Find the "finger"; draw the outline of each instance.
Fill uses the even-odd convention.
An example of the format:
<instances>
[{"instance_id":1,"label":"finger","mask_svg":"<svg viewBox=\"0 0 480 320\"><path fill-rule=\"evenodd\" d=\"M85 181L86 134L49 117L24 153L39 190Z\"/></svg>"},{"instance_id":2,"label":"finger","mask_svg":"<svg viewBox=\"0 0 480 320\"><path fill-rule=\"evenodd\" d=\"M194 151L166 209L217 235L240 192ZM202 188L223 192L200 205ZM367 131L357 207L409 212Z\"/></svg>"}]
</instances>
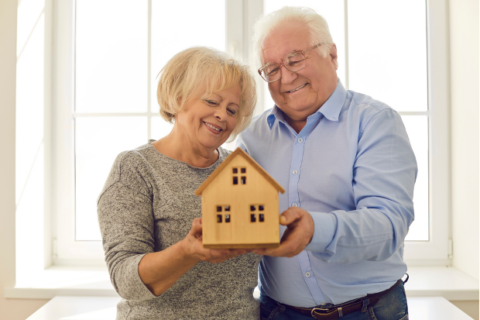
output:
<instances>
[{"instance_id":1,"label":"finger","mask_svg":"<svg viewBox=\"0 0 480 320\"><path fill-rule=\"evenodd\" d=\"M250 252L253 250L241 249L237 249L232 252L233 253L236 255L242 255Z\"/></svg>"},{"instance_id":2,"label":"finger","mask_svg":"<svg viewBox=\"0 0 480 320\"><path fill-rule=\"evenodd\" d=\"M279 248L281 247L274 249L265 249L259 250L254 253L256 253L260 255L270 256L274 257L281 256L282 250ZM279 250L281 251L278 251Z\"/></svg>"},{"instance_id":3,"label":"finger","mask_svg":"<svg viewBox=\"0 0 480 320\"><path fill-rule=\"evenodd\" d=\"M197 228L195 229L202 228L201 219L202 218L195 218L194 220L193 218L192 224L192 228L196 227L194 228Z\"/></svg>"},{"instance_id":4,"label":"finger","mask_svg":"<svg viewBox=\"0 0 480 320\"><path fill-rule=\"evenodd\" d=\"M227 254L225 256L229 259L239 256L246 253L245 252L244 250L240 250L236 249L234 250L229 250Z\"/></svg>"},{"instance_id":5,"label":"finger","mask_svg":"<svg viewBox=\"0 0 480 320\"><path fill-rule=\"evenodd\" d=\"M219 263L239 255L237 252L233 250L223 250L209 249L205 249L203 258L202 260L214 263Z\"/></svg>"},{"instance_id":6,"label":"finger","mask_svg":"<svg viewBox=\"0 0 480 320\"><path fill-rule=\"evenodd\" d=\"M268 256L277 257L292 257L298 255L301 251L299 247L299 246L294 243L286 242L282 243L281 243L279 247L274 249L266 249L263 254Z\"/></svg>"},{"instance_id":7,"label":"finger","mask_svg":"<svg viewBox=\"0 0 480 320\"><path fill-rule=\"evenodd\" d=\"M229 250L227 249L204 249L204 254L212 258L217 258L229 256L231 254Z\"/></svg>"},{"instance_id":8,"label":"finger","mask_svg":"<svg viewBox=\"0 0 480 320\"><path fill-rule=\"evenodd\" d=\"M301 217L300 210L296 210L299 208L294 207L290 207L281 214L279 220L280 224L284 225L288 225L300 219Z\"/></svg>"},{"instance_id":9,"label":"finger","mask_svg":"<svg viewBox=\"0 0 480 320\"><path fill-rule=\"evenodd\" d=\"M265 255L266 250L264 249L256 249L252 251L254 253L260 255Z\"/></svg>"},{"instance_id":10,"label":"finger","mask_svg":"<svg viewBox=\"0 0 480 320\"><path fill-rule=\"evenodd\" d=\"M286 248L281 244L279 247L275 248L262 249L258 249L254 250L254 253L261 255L272 256L272 257L283 256L286 254Z\"/></svg>"},{"instance_id":11,"label":"finger","mask_svg":"<svg viewBox=\"0 0 480 320\"><path fill-rule=\"evenodd\" d=\"M262 251L258 251L255 253L259 254L277 257L292 257L297 255L303 250L305 246L303 243L304 236L303 233L305 233L301 230L290 229L291 223L285 231L282 237L281 242L279 247L270 249L265 249Z\"/></svg>"},{"instance_id":12,"label":"finger","mask_svg":"<svg viewBox=\"0 0 480 320\"><path fill-rule=\"evenodd\" d=\"M190 231L193 234L197 235L197 234L201 235L202 233L202 229L201 218L197 218L192 221L192 227Z\"/></svg>"}]
</instances>

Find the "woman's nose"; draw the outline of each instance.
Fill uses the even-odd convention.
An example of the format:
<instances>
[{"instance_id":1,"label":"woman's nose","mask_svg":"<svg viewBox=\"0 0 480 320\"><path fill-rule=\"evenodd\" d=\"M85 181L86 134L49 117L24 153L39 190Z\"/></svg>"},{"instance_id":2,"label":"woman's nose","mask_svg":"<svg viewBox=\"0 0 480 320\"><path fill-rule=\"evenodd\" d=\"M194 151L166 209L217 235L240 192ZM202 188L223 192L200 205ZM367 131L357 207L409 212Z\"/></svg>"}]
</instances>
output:
<instances>
[{"instance_id":1,"label":"woman's nose","mask_svg":"<svg viewBox=\"0 0 480 320\"><path fill-rule=\"evenodd\" d=\"M222 121L225 119L227 114L226 115L226 110L225 110L221 107L220 107L215 110L215 114L214 115L217 120Z\"/></svg>"}]
</instances>

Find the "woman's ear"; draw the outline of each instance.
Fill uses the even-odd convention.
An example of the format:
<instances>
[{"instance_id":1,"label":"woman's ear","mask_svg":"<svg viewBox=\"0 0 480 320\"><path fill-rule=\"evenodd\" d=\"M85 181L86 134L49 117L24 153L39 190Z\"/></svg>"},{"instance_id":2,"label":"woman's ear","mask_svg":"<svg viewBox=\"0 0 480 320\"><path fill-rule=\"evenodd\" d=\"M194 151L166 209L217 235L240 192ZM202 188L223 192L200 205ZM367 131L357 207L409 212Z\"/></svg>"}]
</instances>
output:
<instances>
[{"instance_id":1,"label":"woman's ear","mask_svg":"<svg viewBox=\"0 0 480 320\"><path fill-rule=\"evenodd\" d=\"M184 100L183 97L178 97L177 100L177 114L183 107Z\"/></svg>"}]
</instances>

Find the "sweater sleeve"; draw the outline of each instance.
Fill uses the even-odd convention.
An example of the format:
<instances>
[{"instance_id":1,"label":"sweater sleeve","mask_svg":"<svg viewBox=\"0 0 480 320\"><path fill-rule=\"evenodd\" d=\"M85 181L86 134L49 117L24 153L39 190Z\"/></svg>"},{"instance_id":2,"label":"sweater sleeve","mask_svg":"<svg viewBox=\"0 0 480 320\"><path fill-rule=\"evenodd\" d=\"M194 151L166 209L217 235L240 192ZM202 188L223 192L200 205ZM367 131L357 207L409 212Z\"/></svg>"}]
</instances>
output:
<instances>
[{"instance_id":1,"label":"sweater sleeve","mask_svg":"<svg viewBox=\"0 0 480 320\"><path fill-rule=\"evenodd\" d=\"M154 236L154 220L152 210L152 204L147 183L135 163L135 155L121 154L115 162L97 204L97 210L105 257L112 284L119 295L126 300L145 300L155 298L142 281L138 272L138 264L146 253L154 252L155 245Z\"/></svg>"}]
</instances>

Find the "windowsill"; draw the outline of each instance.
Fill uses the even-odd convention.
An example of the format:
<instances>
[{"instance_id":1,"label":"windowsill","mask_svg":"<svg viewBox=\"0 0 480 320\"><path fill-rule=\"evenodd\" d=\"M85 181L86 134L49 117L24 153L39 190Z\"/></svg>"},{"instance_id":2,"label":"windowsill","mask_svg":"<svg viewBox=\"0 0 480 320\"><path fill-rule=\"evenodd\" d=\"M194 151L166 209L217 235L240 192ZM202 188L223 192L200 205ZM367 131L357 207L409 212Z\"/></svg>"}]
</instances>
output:
<instances>
[{"instance_id":1,"label":"windowsill","mask_svg":"<svg viewBox=\"0 0 480 320\"><path fill-rule=\"evenodd\" d=\"M440 296L450 301L467 300L479 301L479 281L454 267L410 267L408 273L410 277L409 281L405 285L406 293L408 297L425 297Z\"/></svg>"},{"instance_id":2,"label":"windowsill","mask_svg":"<svg viewBox=\"0 0 480 320\"><path fill-rule=\"evenodd\" d=\"M50 299L59 295L88 296L106 296L119 297L111 283L107 269L103 267L82 267L60 266L51 266L33 279L25 280L13 287L4 287L4 298L10 298L33 299Z\"/></svg>"},{"instance_id":3,"label":"windowsill","mask_svg":"<svg viewBox=\"0 0 480 320\"><path fill-rule=\"evenodd\" d=\"M105 296L118 297L110 281L106 268L80 268L55 266L44 270L42 275L38 276L35 280L12 287L4 287L4 298L39 299L51 299L56 296ZM442 297L451 301L466 300L479 301L479 281L472 277L453 267L411 267L408 272L411 277L405 287L408 297Z\"/></svg>"}]
</instances>

